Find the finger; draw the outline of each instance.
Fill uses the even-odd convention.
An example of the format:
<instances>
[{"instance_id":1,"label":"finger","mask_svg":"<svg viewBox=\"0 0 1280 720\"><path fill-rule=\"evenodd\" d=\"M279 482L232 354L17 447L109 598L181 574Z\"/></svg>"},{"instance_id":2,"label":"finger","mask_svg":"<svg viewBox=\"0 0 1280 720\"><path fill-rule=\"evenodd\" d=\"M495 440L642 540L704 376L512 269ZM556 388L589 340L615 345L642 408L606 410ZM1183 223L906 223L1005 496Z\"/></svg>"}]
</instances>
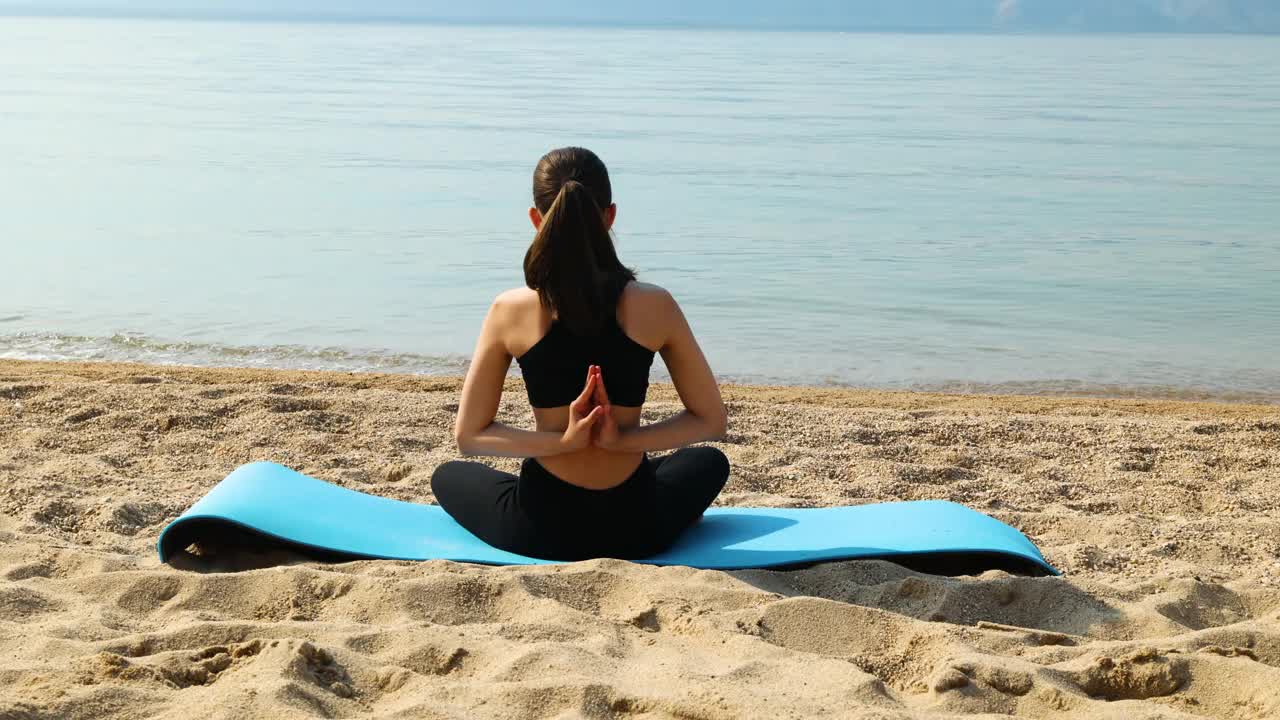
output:
<instances>
[{"instance_id":1,"label":"finger","mask_svg":"<svg viewBox=\"0 0 1280 720\"><path fill-rule=\"evenodd\" d=\"M602 377L600 373L600 367L593 364L590 368L592 388L591 397L591 406L604 404L601 400L599 389L602 381Z\"/></svg>"},{"instance_id":2,"label":"finger","mask_svg":"<svg viewBox=\"0 0 1280 720\"><path fill-rule=\"evenodd\" d=\"M585 429L590 427L596 423L603 414L603 410L601 406L596 406L587 416L580 421L579 426L580 429Z\"/></svg>"},{"instance_id":3,"label":"finger","mask_svg":"<svg viewBox=\"0 0 1280 720\"><path fill-rule=\"evenodd\" d=\"M593 393L595 382L595 376L589 369L585 386L582 392L574 402L572 409L580 413L585 412L590 402Z\"/></svg>"},{"instance_id":4,"label":"finger","mask_svg":"<svg viewBox=\"0 0 1280 720\"><path fill-rule=\"evenodd\" d=\"M597 369L596 378L596 387L594 395L596 402L602 405L609 405L609 398L605 388L603 376L601 371Z\"/></svg>"}]
</instances>

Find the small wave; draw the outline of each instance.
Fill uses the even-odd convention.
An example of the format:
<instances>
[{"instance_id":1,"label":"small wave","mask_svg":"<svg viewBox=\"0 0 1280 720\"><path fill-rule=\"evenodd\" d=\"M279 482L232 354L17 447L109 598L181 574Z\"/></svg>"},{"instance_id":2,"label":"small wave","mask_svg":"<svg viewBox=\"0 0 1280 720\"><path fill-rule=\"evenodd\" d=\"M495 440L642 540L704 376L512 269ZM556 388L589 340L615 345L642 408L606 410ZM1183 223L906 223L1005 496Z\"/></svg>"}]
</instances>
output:
<instances>
[{"instance_id":1,"label":"small wave","mask_svg":"<svg viewBox=\"0 0 1280 720\"><path fill-rule=\"evenodd\" d=\"M238 367L291 370L317 370L455 376L465 374L470 359L455 355L433 355L395 352L386 350L292 345L250 346L162 340L135 333L120 333L105 337L35 332L0 334L0 359L30 360L128 362L157 365L185 365L203 367ZM883 381L866 378L853 382L828 375L794 374L731 373L718 375L722 382L749 385L797 386L993 395L1020 395L1062 397L1126 398L1280 404L1280 382L1270 375L1236 386L1178 386L1149 383L1107 383L1065 379L1049 379L1006 382L948 381ZM653 367L653 381L671 382L664 366ZM511 374L518 377L518 368L513 364Z\"/></svg>"},{"instance_id":2,"label":"small wave","mask_svg":"<svg viewBox=\"0 0 1280 720\"><path fill-rule=\"evenodd\" d=\"M291 345L242 346L184 341L166 341L139 334L123 333L102 337L49 333L27 332L0 336L0 359L127 362L161 365L226 366L302 370L328 370L348 372L377 372L438 375L457 375L466 371L468 360L460 356L414 354L389 351Z\"/></svg>"},{"instance_id":3,"label":"small wave","mask_svg":"<svg viewBox=\"0 0 1280 720\"><path fill-rule=\"evenodd\" d=\"M1001 382L985 382L958 380L909 382L900 380L879 382L868 380L852 382L830 377L785 377L755 374L718 375L721 382L745 385L790 386L936 393L959 395L1015 395L1044 397L1194 401L1280 405L1280 390L1275 382L1256 387L1194 386L1185 387L1152 383L1111 383L1064 379L1051 379Z\"/></svg>"},{"instance_id":4,"label":"small wave","mask_svg":"<svg viewBox=\"0 0 1280 720\"><path fill-rule=\"evenodd\" d=\"M1115 400L1160 400L1199 402L1243 402L1255 405L1280 405L1280 389L1275 389L1275 382L1266 387L1175 386L1155 383L1112 383L1067 379L1038 379L991 383L950 380L943 382L914 383L899 388L922 392L940 392L949 395L1021 395L1039 397L1094 397Z\"/></svg>"},{"instance_id":5,"label":"small wave","mask_svg":"<svg viewBox=\"0 0 1280 720\"><path fill-rule=\"evenodd\" d=\"M958 381L918 385L909 389L955 394L1016 395L1063 397L1126 398L1180 401L1207 401L1260 404L1280 404L1280 391L1261 389L1245 389L1221 387L1182 387L1149 383L1104 383L1060 379L993 383L981 383Z\"/></svg>"}]
</instances>

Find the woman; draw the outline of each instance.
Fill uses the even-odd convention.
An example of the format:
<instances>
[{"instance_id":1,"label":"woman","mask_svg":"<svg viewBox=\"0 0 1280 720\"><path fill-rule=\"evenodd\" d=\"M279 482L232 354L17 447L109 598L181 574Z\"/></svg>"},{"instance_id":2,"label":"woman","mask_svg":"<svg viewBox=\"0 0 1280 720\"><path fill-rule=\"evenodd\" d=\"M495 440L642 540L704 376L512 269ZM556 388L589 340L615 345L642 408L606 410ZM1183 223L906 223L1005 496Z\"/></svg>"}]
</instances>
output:
<instances>
[{"instance_id":1,"label":"woman","mask_svg":"<svg viewBox=\"0 0 1280 720\"><path fill-rule=\"evenodd\" d=\"M554 561L597 557L641 558L661 552L704 512L726 483L730 469L723 453L710 447L686 448L659 459L648 458L647 452L672 449L724 436L727 416L715 379L677 303L664 289L640 282L618 259L610 233L616 214L607 168L596 155L582 148L563 148L544 155L535 170L530 218L537 232L523 262L527 286L498 295L485 319L463 388L454 435L464 456L526 457L518 477L474 462L451 461L437 468L431 482L438 503L465 528L497 548ZM640 424L654 354L661 353L686 410L660 423ZM537 426L532 432L494 422L511 358L520 364Z\"/></svg>"}]
</instances>

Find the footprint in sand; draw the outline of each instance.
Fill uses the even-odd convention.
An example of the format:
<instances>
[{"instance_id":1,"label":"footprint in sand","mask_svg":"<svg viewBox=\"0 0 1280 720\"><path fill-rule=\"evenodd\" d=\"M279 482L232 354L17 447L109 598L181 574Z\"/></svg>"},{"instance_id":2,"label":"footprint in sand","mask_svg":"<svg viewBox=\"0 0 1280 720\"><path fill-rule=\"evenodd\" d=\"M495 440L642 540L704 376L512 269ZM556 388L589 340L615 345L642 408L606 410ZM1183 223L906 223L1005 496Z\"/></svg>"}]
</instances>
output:
<instances>
[{"instance_id":1,"label":"footprint in sand","mask_svg":"<svg viewBox=\"0 0 1280 720\"><path fill-rule=\"evenodd\" d=\"M331 402L320 399L272 395L265 398L264 403L269 411L277 413L295 413L300 412L326 410L331 407Z\"/></svg>"},{"instance_id":2,"label":"footprint in sand","mask_svg":"<svg viewBox=\"0 0 1280 720\"><path fill-rule=\"evenodd\" d=\"M132 376L125 379L125 383L138 385L159 384L165 382L165 378L154 376Z\"/></svg>"},{"instance_id":3,"label":"footprint in sand","mask_svg":"<svg viewBox=\"0 0 1280 720\"><path fill-rule=\"evenodd\" d=\"M153 680L174 689L211 685L235 666L259 654L263 648L262 641L255 639L244 643L212 646L193 652L168 653L156 663L148 661L146 641L136 644L129 652L132 658L109 651L101 652L92 659L82 682L92 684L106 680Z\"/></svg>"},{"instance_id":4,"label":"footprint in sand","mask_svg":"<svg viewBox=\"0 0 1280 720\"><path fill-rule=\"evenodd\" d=\"M290 383L279 383L271 385L268 389L268 392L275 395L288 395L293 396L310 394L315 391L307 386Z\"/></svg>"},{"instance_id":5,"label":"footprint in sand","mask_svg":"<svg viewBox=\"0 0 1280 720\"><path fill-rule=\"evenodd\" d=\"M4 578L11 581L19 581L34 578L51 578L56 571L55 567L51 562L45 561L24 564L12 568L5 572Z\"/></svg>"},{"instance_id":6,"label":"footprint in sand","mask_svg":"<svg viewBox=\"0 0 1280 720\"><path fill-rule=\"evenodd\" d=\"M338 663L330 652L322 648L318 648L311 643L304 641L296 649L297 655L301 662L293 665L300 674L315 684L328 689L336 695L343 698L351 698L356 694L349 676L345 669Z\"/></svg>"},{"instance_id":7,"label":"footprint in sand","mask_svg":"<svg viewBox=\"0 0 1280 720\"><path fill-rule=\"evenodd\" d=\"M62 500L54 500L41 507L32 514L32 519L40 524L50 526L65 532L76 532L80 526L81 510L72 503Z\"/></svg>"},{"instance_id":8,"label":"footprint in sand","mask_svg":"<svg viewBox=\"0 0 1280 720\"><path fill-rule=\"evenodd\" d=\"M45 390L48 386L35 384L18 384L5 387L0 387L0 399L13 400L21 400Z\"/></svg>"},{"instance_id":9,"label":"footprint in sand","mask_svg":"<svg viewBox=\"0 0 1280 720\"><path fill-rule=\"evenodd\" d=\"M1088 695L1109 701L1124 700L1141 700L1172 695L1192 680L1189 665L1186 659L1173 656L1163 655L1154 650L1144 650L1119 659L1104 656L1097 659L1087 668L1074 674L1074 681Z\"/></svg>"},{"instance_id":10,"label":"footprint in sand","mask_svg":"<svg viewBox=\"0 0 1280 720\"><path fill-rule=\"evenodd\" d=\"M21 587L0 588L0 621L19 622L24 622L40 616L61 611L64 606L59 600L30 588Z\"/></svg>"},{"instance_id":11,"label":"footprint in sand","mask_svg":"<svg viewBox=\"0 0 1280 720\"><path fill-rule=\"evenodd\" d=\"M64 421L68 424L80 424L99 417L107 413L105 410L100 408L89 408L66 417Z\"/></svg>"}]
</instances>

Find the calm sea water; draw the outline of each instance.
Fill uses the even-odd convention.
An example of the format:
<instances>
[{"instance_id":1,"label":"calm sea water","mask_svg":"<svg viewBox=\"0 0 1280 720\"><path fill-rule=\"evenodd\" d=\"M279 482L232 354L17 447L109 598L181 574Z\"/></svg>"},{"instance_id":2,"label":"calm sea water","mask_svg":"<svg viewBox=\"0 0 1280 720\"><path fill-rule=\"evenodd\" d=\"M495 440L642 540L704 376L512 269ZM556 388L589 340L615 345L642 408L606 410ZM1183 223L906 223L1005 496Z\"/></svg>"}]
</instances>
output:
<instances>
[{"instance_id":1,"label":"calm sea water","mask_svg":"<svg viewBox=\"0 0 1280 720\"><path fill-rule=\"evenodd\" d=\"M618 240L623 259L680 299L718 375L746 381L1082 392L1106 389L1280 399L1280 42L1266 37L970 36L758 33L323 24L0 19L0 357L126 359L139 361L456 373L462 370L490 298L520 283L531 169L544 150L569 143L592 147L611 165L619 207Z\"/></svg>"}]
</instances>

